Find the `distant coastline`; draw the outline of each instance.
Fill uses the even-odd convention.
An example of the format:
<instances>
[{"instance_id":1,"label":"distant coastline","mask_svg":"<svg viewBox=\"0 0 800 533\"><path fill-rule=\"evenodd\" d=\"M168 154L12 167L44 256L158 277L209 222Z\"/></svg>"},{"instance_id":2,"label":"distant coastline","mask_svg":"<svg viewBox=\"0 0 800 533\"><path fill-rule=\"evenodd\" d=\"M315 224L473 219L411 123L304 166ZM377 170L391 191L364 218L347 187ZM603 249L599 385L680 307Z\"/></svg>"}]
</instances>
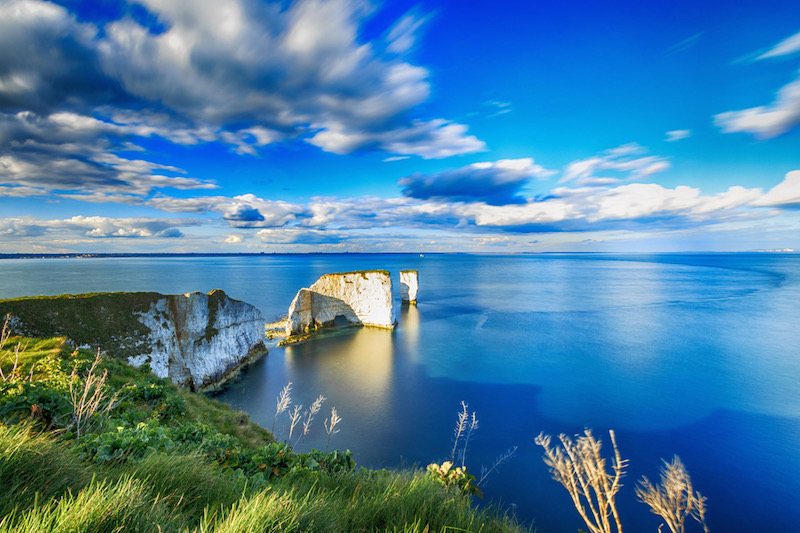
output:
<instances>
[{"instance_id":1,"label":"distant coastline","mask_svg":"<svg viewBox=\"0 0 800 533\"><path fill-rule=\"evenodd\" d=\"M327 256L354 255L418 255L420 252L301 252L291 253L277 252L239 253L205 252L183 253L173 252L151 253L139 252L141 253L0 253L0 259L47 259L78 258L82 259L105 258L167 257L212 257L311 256L316 255ZM783 248L781 249L763 249L739 251L704 251L628 252L586 252L564 251L534 252L529 251L519 252L488 253L484 252L424 252L428 255L620 255L686 255L709 254L759 254L772 253L777 254L800 253L799 249Z\"/></svg>"}]
</instances>

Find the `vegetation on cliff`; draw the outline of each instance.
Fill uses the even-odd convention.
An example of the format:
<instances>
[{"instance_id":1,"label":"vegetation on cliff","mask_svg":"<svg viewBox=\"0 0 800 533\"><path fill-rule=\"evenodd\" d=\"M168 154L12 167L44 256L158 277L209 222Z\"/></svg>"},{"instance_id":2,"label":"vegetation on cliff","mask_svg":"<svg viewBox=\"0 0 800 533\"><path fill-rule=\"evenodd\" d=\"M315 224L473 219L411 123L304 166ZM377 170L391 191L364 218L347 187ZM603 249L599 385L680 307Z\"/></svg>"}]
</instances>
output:
<instances>
[{"instance_id":1,"label":"vegetation on cliff","mask_svg":"<svg viewBox=\"0 0 800 533\"><path fill-rule=\"evenodd\" d=\"M151 374L145 366L136 369L112 357L100 359L89 351L68 349L63 338L29 339L5 335L0 345L0 466L0 531L199 531L204 532L289 531L522 531L512 518L472 507L469 496L455 487L445 487L420 471L391 472L357 469L349 452L297 451L286 443L276 442L267 431L252 423L247 415L200 394L191 393Z\"/></svg>"}]
</instances>

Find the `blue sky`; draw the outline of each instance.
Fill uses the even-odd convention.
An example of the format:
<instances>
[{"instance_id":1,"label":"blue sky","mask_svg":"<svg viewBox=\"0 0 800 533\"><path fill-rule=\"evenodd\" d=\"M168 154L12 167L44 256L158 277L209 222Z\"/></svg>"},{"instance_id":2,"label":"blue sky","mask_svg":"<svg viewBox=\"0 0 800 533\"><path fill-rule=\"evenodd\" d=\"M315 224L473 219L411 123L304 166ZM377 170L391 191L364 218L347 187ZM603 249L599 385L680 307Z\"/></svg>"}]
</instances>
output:
<instances>
[{"instance_id":1,"label":"blue sky","mask_svg":"<svg viewBox=\"0 0 800 533\"><path fill-rule=\"evenodd\" d=\"M800 5L796 1L686 2L391 1L311 0L268 2L259 0L83 1L0 0L0 253L145 252L473 251L480 252L754 250L800 248Z\"/></svg>"}]
</instances>

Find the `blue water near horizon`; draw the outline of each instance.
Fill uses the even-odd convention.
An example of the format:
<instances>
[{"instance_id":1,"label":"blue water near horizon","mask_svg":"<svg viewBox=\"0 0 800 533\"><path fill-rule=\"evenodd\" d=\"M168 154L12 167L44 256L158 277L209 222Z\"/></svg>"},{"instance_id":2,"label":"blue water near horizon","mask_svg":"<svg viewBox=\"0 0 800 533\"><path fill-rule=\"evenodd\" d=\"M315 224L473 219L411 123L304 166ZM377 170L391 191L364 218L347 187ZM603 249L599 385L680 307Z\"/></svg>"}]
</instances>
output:
<instances>
[{"instance_id":1,"label":"blue water near horizon","mask_svg":"<svg viewBox=\"0 0 800 533\"><path fill-rule=\"evenodd\" d=\"M634 496L633 487L642 474L657 479L660 460L679 455L688 468L696 489L708 497L708 522L712 531L793 531L800 519L800 254L659 254L435 255L363 254L229 257L0 260L0 298L34 295L123 290L174 293L221 288L230 296L257 305L269 321L285 313L296 291L326 273L373 268L389 269L395 277L402 268L420 271L419 305L399 308L397 329L350 328L284 349L274 348L217 397L271 428L276 395L291 380L294 400L307 406L319 393L328 397L325 410L334 404L344 420L331 445L353 450L358 464L373 468L424 465L449 457L456 413L463 399L481 422L466 457L473 473L510 447L519 445L519 453L489 480L484 492L545 532L574 531L583 526L565 491L550 478L533 438L540 432L576 434L588 426L608 445L607 429L615 429L621 453L631 462L619 499L624 527L629 531L655 531L660 523ZM315 433L302 447L325 447L321 418ZM279 422L276 433L281 437L286 425Z\"/></svg>"}]
</instances>

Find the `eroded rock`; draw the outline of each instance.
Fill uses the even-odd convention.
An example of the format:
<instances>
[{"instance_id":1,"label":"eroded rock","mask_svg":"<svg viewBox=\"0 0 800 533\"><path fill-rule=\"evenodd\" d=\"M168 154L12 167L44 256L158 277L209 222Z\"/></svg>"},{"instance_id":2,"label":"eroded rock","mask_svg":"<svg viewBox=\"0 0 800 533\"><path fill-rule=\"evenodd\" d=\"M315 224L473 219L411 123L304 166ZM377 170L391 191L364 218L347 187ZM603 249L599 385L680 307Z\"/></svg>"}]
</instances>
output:
<instances>
[{"instance_id":1,"label":"eroded rock","mask_svg":"<svg viewBox=\"0 0 800 533\"><path fill-rule=\"evenodd\" d=\"M139 314L139 321L150 330L146 343L152 348L150 352L127 358L130 363L137 366L147 362L155 374L161 377L169 377L176 383L198 390L214 389L254 356L267 351L264 345L264 320L260 311L250 304L229 298L223 291L217 290L207 294L198 292L166 296L152 303L148 312Z\"/></svg>"},{"instance_id":2,"label":"eroded rock","mask_svg":"<svg viewBox=\"0 0 800 533\"><path fill-rule=\"evenodd\" d=\"M393 328L396 322L392 294L392 282L388 271L382 270L327 274L318 279L311 287L300 289L290 307L286 327L287 336L302 334L312 328L333 326L339 322L343 324Z\"/></svg>"},{"instance_id":3,"label":"eroded rock","mask_svg":"<svg viewBox=\"0 0 800 533\"><path fill-rule=\"evenodd\" d=\"M400 271L400 279L401 301L416 304L417 300L418 284L418 271L414 270Z\"/></svg>"}]
</instances>

